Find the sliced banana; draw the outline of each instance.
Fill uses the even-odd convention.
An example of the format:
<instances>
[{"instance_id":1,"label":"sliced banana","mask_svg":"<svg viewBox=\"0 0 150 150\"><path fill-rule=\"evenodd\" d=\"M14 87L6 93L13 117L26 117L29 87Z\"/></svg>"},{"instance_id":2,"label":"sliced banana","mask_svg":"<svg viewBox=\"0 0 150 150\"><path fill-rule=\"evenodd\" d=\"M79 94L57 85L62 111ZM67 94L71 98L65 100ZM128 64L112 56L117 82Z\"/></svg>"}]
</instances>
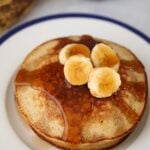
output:
<instances>
[{"instance_id":1,"label":"sliced banana","mask_svg":"<svg viewBox=\"0 0 150 150\"><path fill-rule=\"evenodd\" d=\"M85 57L82 55L76 55L69 57L64 66L64 74L66 79L70 84L75 85L82 85L88 82L89 76L90 73L93 68L92 64L89 58Z\"/></svg>"},{"instance_id":2,"label":"sliced banana","mask_svg":"<svg viewBox=\"0 0 150 150\"><path fill-rule=\"evenodd\" d=\"M99 67L108 67L112 68L117 71L118 71L120 63L119 59L117 55L113 49L107 45L103 43L99 43L101 44L96 44L92 51L91 56L91 58L93 62L94 66Z\"/></svg>"},{"instance_id":3,"label":"sliced banana","mask_svg":"<svg viewBox=\"0 0 150 150\"><path fill-rule=\"evenodd\" d=\"M93 69L91 73L90 74L88 83L88 87L90 91L91 94L95 97L99 98L103 98L111 96L112 94L116 92L121 84L120 76L114 69L106 67L100 67L102 68L97 68Z\"/></svg>"},{"instance_id":4,"label":"sliced banana","mask_svg":"<svg viewBox=\"0 0 150 150\"><path fill-rule=\"evenodd\" d=\"M90 49L86 46L82 44L78 44L74 43L73 44L69 44L67 45L63 48L61 50L59 54L59 60L61 64L65 64L68 58L74 55L81 54L85 56L86 57L90 58Z\"/></svg>"}]
</instances>

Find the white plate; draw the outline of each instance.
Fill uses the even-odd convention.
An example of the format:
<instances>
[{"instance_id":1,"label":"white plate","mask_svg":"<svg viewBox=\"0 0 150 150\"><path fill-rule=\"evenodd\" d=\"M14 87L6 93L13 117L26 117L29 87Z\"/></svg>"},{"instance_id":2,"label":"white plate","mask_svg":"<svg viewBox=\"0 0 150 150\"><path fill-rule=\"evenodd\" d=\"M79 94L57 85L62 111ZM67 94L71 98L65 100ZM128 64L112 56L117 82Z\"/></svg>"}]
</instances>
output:
<instances>
[{"instance_id":1,"label":"white plate","mask_svg":"<svg viewBox=\"0 0 150 150\"><path fill-rule=\"evenodd\" d=\"M83 14L63 14L61 15L49 16L38 19L32 21L22 25L14 29L5 35L0 39L1 46L0 47L0 149L3 150L30 150L28 149L37 150L52 150L57 148L55 148L35 135L31 129L24 124L16 110L14 96L14 91L13 82L16 71L18 67L29 52L38 45L46 40L58 37L70 35L75 35L88 34L105 39L116 42L129 48L136 54L143 63L146 69L147 75L150 80L150 50L149 38L145 35L139 31L125 24L115 20L108 18L100 16L91 15ZM149 113L150 106L148 101L146 111L142 119L135 132L128 137L124 142L115 149L122 150L147 150L150 145L150 111Z\"/></svg>"}]
</instances>

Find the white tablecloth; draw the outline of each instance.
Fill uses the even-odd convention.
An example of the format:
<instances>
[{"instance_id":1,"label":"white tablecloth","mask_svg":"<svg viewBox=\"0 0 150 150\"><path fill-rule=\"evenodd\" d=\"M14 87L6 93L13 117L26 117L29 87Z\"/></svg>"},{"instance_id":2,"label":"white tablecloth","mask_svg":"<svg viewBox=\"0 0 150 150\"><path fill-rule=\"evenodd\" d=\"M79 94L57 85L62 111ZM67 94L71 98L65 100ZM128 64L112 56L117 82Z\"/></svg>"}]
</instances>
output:
<instances>
[{"instance_id":1,"label":"white tablecloth","mask_svg":"<svg viewBox=\"0 0 150 150\"><path fill-rule=\"evenodd\" d=\"M37 1L34 6L32 11L17 24L20 24L29 20L43 16L51 14L61 13L70 12L77 12L92 13L106 16L114 18L124 22L140 30L146 34L150 37L150 0L37 0Z\"/></svg>"}]
</instances>

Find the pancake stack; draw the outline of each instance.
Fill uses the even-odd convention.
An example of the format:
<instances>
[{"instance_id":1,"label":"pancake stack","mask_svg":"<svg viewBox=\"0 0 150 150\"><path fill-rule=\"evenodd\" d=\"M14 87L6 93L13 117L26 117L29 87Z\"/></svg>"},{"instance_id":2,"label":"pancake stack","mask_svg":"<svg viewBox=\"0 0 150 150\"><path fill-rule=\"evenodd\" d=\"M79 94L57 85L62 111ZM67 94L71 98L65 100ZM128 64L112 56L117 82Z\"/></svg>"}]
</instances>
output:
<instances>
[{"instance_id":1,"label":"pancake stack","mask_svg":"<svg viewBox=\"0 0 150 150\"><path fill-rule=\"evenodd\" d=\"M144 66L132 52L126 48L115 43L105 40L91 37L87 35L81 36L72 36L59 38L45 42L34 49L25 59L21 65L16 77L15 84L16 89L15 92L17 108L25 121L35 132L38 135L43 139L58 147L66 149L86 150L103 149L111 147L116 145L122 141L134 130L142 116L146 106L147 90L147 81ZM98 98L91 95L86 84L79 86L72 85L65 79L64 70L64 66L60 63L59 58L60 51L68 44L82 44L88 47L92 51L93 47L98 43L102 43L111 47L117 55L120 61L120 65L118 71L121 80L121 84L118 90L109 97Z\"/></svg>"}]
</instances>

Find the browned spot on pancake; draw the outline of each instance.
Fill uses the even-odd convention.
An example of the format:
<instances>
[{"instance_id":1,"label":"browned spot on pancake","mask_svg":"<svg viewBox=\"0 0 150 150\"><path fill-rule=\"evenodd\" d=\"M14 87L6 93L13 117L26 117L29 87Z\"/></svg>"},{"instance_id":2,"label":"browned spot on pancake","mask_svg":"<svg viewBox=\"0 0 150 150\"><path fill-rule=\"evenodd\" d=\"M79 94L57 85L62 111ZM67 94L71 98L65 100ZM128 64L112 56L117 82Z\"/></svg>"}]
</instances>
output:
<instances>
[{"instance_id":1,"label":"browned spot on pancake","mask_svg":"<svg viewBox=\"0 0 150 150\"><path fill-rule=\"evenodd\" d=\"M145 94L146 89L145 82L136 82L126 81L124 77L123 79L123 74L121 74L121 78L122 76L121 80L122 82L119 92L121 92L122 98L124 95L124 91L126 90L128 91L136 97L136 100L140 101L144 101L146 95Z\"/></svg>"},{"instance_id":2,"label":"browned spot on pancake","mask_svg":"<svg viewBox=\"0 0 150 150\"><path fill-rule=\"evenodd\" d=\"M144 69L143 65L136 59L129 61L124 60L120 60L120 67L122 70L126 69L124 70L128 69L131 69L140 73L143 73Z\"/></svg>"},{"instance_id":3,"label":"browned spot on pancake","mask_svg":"<svg viewBox=\"0 0 150 150\"><path fill-rule=\"evenodd\" d=\"M79 143L82 141L81 136L81 132L82 126L90 115L91 115L93 107L95 106L102 110L104 105L106 101L110 101L120 108L125 115L129 122L134 123L137 121L138 117L134 111L122 100L122 91L126 89L131 89L135 92L134 95L138 92L139 99L143 99L145 92L145 83L130 83L125 80L126 78L123 77L126 69L134 69L143 73L143 66L137 61L128 62L122 61L120 66L121 68L119 71L122 80L122 84L120 88L117 93L112 96L108 98L100 99L94 98L90 93L86 85L82 86L71 86L65 79L63 71L64 66L57 62L52 63L45 66L37 70L30 72L26 70L21 69L18 73L16 79L16 85L24 84L32 86L32 87L43 91L53 100L61 107L62 114L64 118L65 124L65 129L63 139L69 142L75 143ZM60 42L55 48L55 53L58 54L61 48L70 43L81 43L87 46L92 49L98 41L95 41L92 37L88 36L82 36L80 41L76 42L66 38L56 39Z\"/></svg>"},{"instance_id":4,"label":"browned spot on pancake","mask_svg":"<svg viewBox=\"0 0 150 150\"><path fill-rule=\"evenodd\" d=\"M136 83L135 84L133 83L131 84L134 84L134 91L132 92L133 94L138 96L138 100L141 101L143 101L145 99L146 95L145 96L146 87L144 82L140 82Z\"/></svg>"},{"instance_id":5,"label":"browned spot on pancake","mask_svg":"<svg viewBox=\"0 0 150 150\"><path fill-rule=\"evenodd\" d=\"M131 82L124 83L126 84L126 89L128 89L128 91L134 95L138 101L143 101L145 98L145 93L146 89L145 84L144 82L133 82L135 83Z\"/></svg>"},{"instance_id":6,"label":"browned spot on pancake","mask_svg":"<svg viewBox=\"0 0 150 150\"><path fill-rule=\"evenodd\" d=\"M79 42L80 43L81 43L87 46L87 48L88 46L91 51L93 47L98 43L100 43L100 41L98 42L92 37L88 35L85 35L81 36L81 38Z\"/></svg>"},{"instance_id":7,"label":"browned spot on pancake","mask_svg":"<svg viewBox=\"0 0 150 150\"><path fill-rule=\"evenodd\" d=\"M130 70L132 70L143 74L144 72L144 68L143 66L138 60L128 61L121 60L120 62L120 66L119 73L121 75L121 79L122 83L120 89L120 91L127 90L135 96L137 97L137 100L142 101L145 99L145 92L146 90L145 81L141 82L135 82L127 81L128 75L127 71Z\"/></svg>"},{"instance_id":8,"label":"browned spot on pancake","mask_svg":"<svg viewBox=\"0 0 150 150\"><path fill-rule=\"evenodd\" d=\"M125 116L126 118L129 122L129 123L133 124L137 121L139 117L138 116L135 112L135 111L132 110L125 102L121 97L119 97L114 99L113 98L113 103L120 109Z\"/></svg>"},{"instance_id":9,"label":"browned spot on pancake","mask_svg":"<svg viewBox=\"0 0 150 150\"><path fill-rule=\"evenodd\" d=\"M54 48L56 53L59 53L60 49L64 47L64 46L68 44L74 43L76 43L71 40L72 39L66 38L60 38L55 40L58 40L59 42L55 48Z\"/></svg>"}]
</instances>

